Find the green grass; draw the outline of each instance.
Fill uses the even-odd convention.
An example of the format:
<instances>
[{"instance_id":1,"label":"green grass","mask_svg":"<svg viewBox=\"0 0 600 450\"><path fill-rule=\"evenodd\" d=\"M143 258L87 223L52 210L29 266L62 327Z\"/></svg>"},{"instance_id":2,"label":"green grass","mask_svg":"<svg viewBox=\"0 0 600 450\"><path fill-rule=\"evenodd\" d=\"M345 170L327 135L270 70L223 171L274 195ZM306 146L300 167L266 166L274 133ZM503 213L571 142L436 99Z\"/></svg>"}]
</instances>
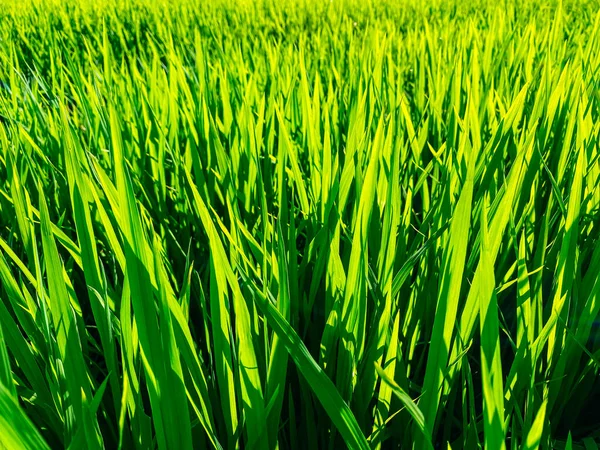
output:
<instances>
[{"instance_id":1,"label":"green grass","mask_svg":"<svg viewBox=\"0 0 600 450\"><path fill-rule=\"evenodd\" d=\"M191 1L0 1L0 449L220 449L389 448L592 449L599 447L600 293L600 19L597 2L477 1L318 1L197 4Z\"/></svg>"}]
</instances>

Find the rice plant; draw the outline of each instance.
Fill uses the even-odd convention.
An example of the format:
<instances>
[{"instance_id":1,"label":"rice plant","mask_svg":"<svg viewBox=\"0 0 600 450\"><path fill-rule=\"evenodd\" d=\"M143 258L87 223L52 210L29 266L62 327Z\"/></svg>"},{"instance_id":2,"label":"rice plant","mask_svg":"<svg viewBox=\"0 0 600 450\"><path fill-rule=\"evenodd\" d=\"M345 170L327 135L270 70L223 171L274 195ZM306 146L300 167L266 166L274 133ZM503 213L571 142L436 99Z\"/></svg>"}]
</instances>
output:
<instances>
[{"instance_id":1,"label":"rice plant","mask_svg":"<svg viewBox=\"0 0 600 450\"><path fill-rule=\"evenodd\" d=\"M600 16L597 2L369 0L221 2L125 0L0 0L0 448L13 449L394 449L595 449L600 445L600 383L600 120Z\"/></svg>"}]
</instances>

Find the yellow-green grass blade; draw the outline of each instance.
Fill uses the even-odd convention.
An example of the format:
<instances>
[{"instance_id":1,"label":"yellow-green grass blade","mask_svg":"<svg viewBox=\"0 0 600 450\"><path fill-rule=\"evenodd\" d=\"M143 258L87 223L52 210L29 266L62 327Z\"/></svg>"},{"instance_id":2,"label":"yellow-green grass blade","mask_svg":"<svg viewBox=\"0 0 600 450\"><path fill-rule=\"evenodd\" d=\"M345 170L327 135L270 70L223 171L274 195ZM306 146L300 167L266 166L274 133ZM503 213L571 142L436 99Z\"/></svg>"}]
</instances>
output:
<instances>
[{"instance_id":1,"label":"yellow-green grass blade","mask_svg":"<svg viewBox=\"0 0 600 450\"><path fill-rule=\"evenodd\" d=\"M423 394L418 404L425 417L427 434L432 434L438 413L439 401L444 381L457 318L460 291L463 280L464 264L466 259L470 225L473 193L474 160L470 161L466 180L453 213L448 236L448 242L445 250L433 329L430 339L430 345L423 387Z\"/></svg>"},{"instance_id":2,"label":"yellow-green grass blade","mask_svg":"<svg viewBox=\"0 0 600 450\"><path fill-rule=\"evenodd\" d=\"M225 251L209 212L188 172L187 175L188 184L193 201L193 205L208 237L211 245L211 260L214 265L213 270L226 280L232 292L232 302L236 320L236 333L237 337L236 350L239 359L238 363L237 372L234 376L238 376L242 392L242 402L249 442L260 447L267 447L267 434L264 428L265 418L263 395L254 347L248 307L244 299L236 278L227 259ZM227 285L223 286L223 290L228 289ZM230 330L223 330L229 334ZM229 387L223 385L223 389Z\"/></svg>"},{"instance_id":3,"label":"yellow-green grass blade","mask_svg":"<svg viewBox=\"0 0 600 450\"><path fill-rule=\"evenodd\" d=\"M264 296L261 291L248 280L245 281L252 287L252 294L254 300L270 325L280 338L294 362L336 427L343 437L349 448L368 449L369 446L352 413L332 382L314 360L297 334L273 304L274 300L269 293L269 297Z\"/></svg>"},{"instance_id":4,"label":"yellow-green grass blade","mask_svg":"<svg viewBox=\"0 0 600 450\"><path fill-rule=\"evenodd\" d=\"M31 422L19 405L15 397L11 392L4 384L0 382L0 443L3 447L18 450L30 450L35 449L44 450L50 448L41 436L39 432Z\"/></svg>"},{"instance_id":5,"label":"yellow-green grass blade","mask_svg":"<svg viewBox=\"0 0 600 450\"><path fill-rule=\"evenodd\" d=\"M489 245L489 235L487 221L487 198L484 198L483 205L481 209L481 224L482 240L481 261L483 273L479 296L481 344L481 377L483 397L485 448L502 450L506 448L505 437L505 430L503 376L500 349L499 332L498 307L495 289L495 277L491 260Z\"/></svg>"},{"instance_id":6,"label":"yellow-green grass blade","mask_svg":"<svg viewBox=\"0 0 600 450\"><path fill-rule=\"evenodd\" d=\"M129 278L133 311L133 319L138 327L141 358L148 383L148 389L154 417L154 428L157 434L158 448L165 449L175 446L179 448L192 448L192 441L188 410L187 399L180 393L186 391L181 378L169 387L175 390L175 395L167 395L161 391L172 378L168 375L167 360L173 364L179 356L160 336L159 322L156 314L155 294L153 286L155 282L155 273L152 260L153 253L147 241L132 189L130 178L124 166L120 128L113 108L111 118L112 147L115 164L115 172L120 200L121 224L125 240L125 253L127 273Z\"/></svg>"},{"instance_id":7,"label":"yellow-green grass blade","mask_svg":"<svg viewBox=\"0 0 600 450\"><path fill-rule=\"evenodd\" d=\"M72 307L63 272L63 265L60 259L52 231L46 200L40 186L40 207L43 251L48 283L48 298L43 299L48 305L56 335L58 351L58 363L64 367L64 374L68 392L72 400L75 413L77 429L71 431L72 435L82 429L90 448L103 448L102 437L99 431L96 416L84 403L84 398L91 398L92 392L81 341L75 314Z\"/></svg>"}]
</instances>

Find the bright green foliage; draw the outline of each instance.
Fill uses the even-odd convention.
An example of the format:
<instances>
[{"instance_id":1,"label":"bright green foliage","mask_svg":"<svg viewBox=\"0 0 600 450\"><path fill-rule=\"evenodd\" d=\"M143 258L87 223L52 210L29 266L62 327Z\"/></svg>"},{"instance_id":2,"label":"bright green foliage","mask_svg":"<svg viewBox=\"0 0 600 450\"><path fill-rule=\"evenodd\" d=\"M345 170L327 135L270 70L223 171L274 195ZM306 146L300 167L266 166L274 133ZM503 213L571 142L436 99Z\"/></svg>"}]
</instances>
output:
<instances>
[{"instance_id":1,"label":"bright green foliage","mask_svg":"<svg viewBox=\"0 0 600 450\"><path fill-rule=\"evenodd\" d=\"M398 448L567 449L598 448L600 383L600 95L600 19L596 2L367 0L223 2L204 4L190 0L0 0L0 449L277 449Z\"/></svg>"}]
</instances>

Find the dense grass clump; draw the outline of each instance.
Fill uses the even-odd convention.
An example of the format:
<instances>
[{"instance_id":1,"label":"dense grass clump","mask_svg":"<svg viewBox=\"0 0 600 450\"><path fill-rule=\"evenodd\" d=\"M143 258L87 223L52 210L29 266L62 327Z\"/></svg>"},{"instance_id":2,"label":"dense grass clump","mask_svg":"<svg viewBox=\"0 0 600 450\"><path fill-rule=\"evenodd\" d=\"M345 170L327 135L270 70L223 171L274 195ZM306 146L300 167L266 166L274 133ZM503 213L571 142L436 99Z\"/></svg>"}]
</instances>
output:
<instances>
[{"instance_id":1,"label":"dense grass clump","mask_svg":"<svg viewBox=\"0 0 600 450\"><path fill-rule=\"evenodd\" d=\"M326 1L199 4L190 0L82 1L0 0L0 449L296 449L379 448L593 449L600 432L597 405L600 400L600 134L600 19L595 2L477 1Z\"/></svg>"}]
</instances>

